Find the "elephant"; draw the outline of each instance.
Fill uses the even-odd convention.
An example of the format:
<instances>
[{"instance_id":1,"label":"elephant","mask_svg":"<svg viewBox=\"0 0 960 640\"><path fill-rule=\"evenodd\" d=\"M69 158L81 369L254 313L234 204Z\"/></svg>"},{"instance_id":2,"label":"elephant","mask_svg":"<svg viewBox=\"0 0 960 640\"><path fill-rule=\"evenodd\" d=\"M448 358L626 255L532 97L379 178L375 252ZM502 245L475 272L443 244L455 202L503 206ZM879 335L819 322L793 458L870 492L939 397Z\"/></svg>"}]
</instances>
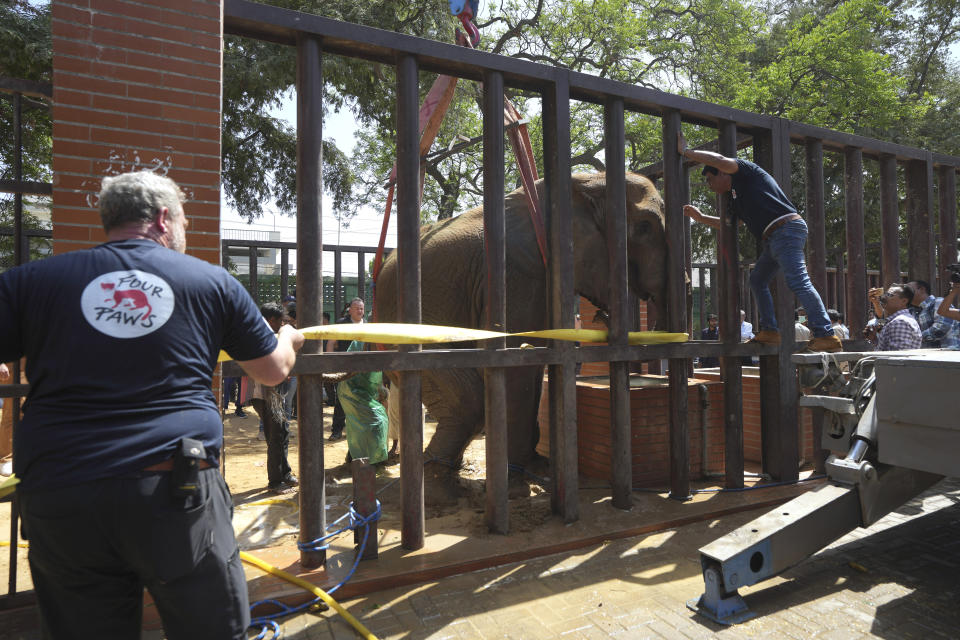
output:
<instances>
[{"instance_id":1,"label":"elephant","mask_svg":"<svg viewBox=\"0 0 960 640\"><path fill-rule=\"evenodd\" d=\"M485 268L483 206L421 229L422 323L482 329L485 319ZM423 370L422 374L422 401L438 424L424 454L428 502L450 502L453 476L467 445L484 428L484 397L482 369ZM549 329L547 270L539 251L522 187L505 196L506 262L506 332ZM663 200L651 181L642 175L628 173L626 183L628 248L628 282L633 293L658 305L661 320L665 320L668 247L665 234ZM609 294L608 252L605 234L605 173L578 173L571 176L574 279L575 292L606 311ZM537 417L543 374L543 366L509 367L506 372L509 464L524 467L535 458L538 439ZM385 260L375 287L375 321L397 322L397 263L395 251ZM535 184L542 203L546 201L542 179Z\"/></svg>"}]
</instances>

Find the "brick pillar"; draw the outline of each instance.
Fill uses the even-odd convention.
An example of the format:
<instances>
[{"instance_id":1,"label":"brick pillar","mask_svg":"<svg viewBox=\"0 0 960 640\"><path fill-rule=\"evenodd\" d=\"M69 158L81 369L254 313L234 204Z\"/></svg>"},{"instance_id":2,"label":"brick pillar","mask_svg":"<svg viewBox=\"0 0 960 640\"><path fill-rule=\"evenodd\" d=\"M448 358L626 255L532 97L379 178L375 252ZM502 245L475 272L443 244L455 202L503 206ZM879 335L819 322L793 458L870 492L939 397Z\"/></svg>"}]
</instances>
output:
<instances>
[{"instance_id":1,"label":"brick pillar","mask_svg":"<svg viewBox=\"0 0 960 640\"><path fill-rule=\"evenodd\" d=\"M96 206L102 176L149 169L173 178L187 195L185 210L191 224L187 232L188 253L219 265L221 60L222 56L222 9L220 0L152 0L146 3L123 0L52 0L53 76L53 234L55 254L91 246L105 240Z\"/></svg>"}]
</instances>

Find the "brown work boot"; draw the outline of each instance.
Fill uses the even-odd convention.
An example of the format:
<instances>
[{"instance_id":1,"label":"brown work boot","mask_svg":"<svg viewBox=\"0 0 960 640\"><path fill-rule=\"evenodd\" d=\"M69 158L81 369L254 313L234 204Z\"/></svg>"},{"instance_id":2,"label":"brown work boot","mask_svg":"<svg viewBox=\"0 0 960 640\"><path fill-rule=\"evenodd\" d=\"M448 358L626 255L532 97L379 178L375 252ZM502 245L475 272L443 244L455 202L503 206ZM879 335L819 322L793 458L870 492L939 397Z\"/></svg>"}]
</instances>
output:
<instances>
[{"instance_id":1,"label":"brown work boot","mask_svg":"<svg viewBox=\"0 0 960 640\"><path fill-rule=\"evenodd\" d=\"M780 335L778 331L770 330L759 330L752 339L748 341L749 343L772 344L779 345L781 341Z\"/></svg>"},{"instance_id":2,"label":"brown work boot","mask_svg":"<svg viewBox=\"0 0 960 640\"><path fill-rule=\"evenodd\" d=\"M841 340L835 335L831 335L829 336L815 337L808 341L807 348L809 351L820 352L839 352L843 350L843 346Z\"/></svg>"}]
</instances>

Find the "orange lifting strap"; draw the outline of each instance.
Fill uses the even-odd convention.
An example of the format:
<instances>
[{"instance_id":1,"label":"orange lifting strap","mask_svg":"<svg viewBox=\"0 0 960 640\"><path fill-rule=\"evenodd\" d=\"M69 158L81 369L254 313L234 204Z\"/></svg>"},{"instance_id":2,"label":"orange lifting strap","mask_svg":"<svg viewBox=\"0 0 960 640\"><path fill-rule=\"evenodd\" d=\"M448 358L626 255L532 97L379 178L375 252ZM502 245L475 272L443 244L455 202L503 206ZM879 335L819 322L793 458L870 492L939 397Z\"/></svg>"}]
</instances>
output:
<instances>
[{"instance_id":1,"label":"orange lifting strap","mask_svg":"<svg viewBox=\"0 0 960 640\"><path fill-rule=\"evenodd\" d=\"M534 183L539 179L526 123L514 105L505 96L504 101L504 123L507 128L507 134L516 159L539 249L545 266L547 262L546 234L542 210ZM419 151L421 159L427 154L433 143L452 100L458 79L454 77L442 75L436 79L419 111L420 146ZM390 172L389 187L381 233L373 268L374 295L376 295L376 283L382 266L385 241L393 202L396 176L396 163ZM472 43L458 31L457 36L458 44L472 48ZM420 199L422 200L425 167L421 165L420 174Z\"/></svg>"}]
</instances>

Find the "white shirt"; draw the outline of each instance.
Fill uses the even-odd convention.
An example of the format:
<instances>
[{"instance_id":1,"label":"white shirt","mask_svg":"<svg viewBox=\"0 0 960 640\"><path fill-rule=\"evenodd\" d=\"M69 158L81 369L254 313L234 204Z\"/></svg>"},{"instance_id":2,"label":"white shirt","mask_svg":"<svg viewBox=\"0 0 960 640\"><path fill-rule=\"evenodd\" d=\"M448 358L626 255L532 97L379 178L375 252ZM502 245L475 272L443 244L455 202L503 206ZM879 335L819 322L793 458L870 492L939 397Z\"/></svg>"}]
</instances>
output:
<instances>
[{"instance_id":1,"label":"white shirt","mask_svg":"<svg viewBox=\"0 0 960 640\"><path fill-rule=\"evenodd\" d=\"M752 324L746 321L742 321L740 328L741 341L744 342L749 340L753 338L754 334L752 330Z\"/></svg>"}]
</instances>

